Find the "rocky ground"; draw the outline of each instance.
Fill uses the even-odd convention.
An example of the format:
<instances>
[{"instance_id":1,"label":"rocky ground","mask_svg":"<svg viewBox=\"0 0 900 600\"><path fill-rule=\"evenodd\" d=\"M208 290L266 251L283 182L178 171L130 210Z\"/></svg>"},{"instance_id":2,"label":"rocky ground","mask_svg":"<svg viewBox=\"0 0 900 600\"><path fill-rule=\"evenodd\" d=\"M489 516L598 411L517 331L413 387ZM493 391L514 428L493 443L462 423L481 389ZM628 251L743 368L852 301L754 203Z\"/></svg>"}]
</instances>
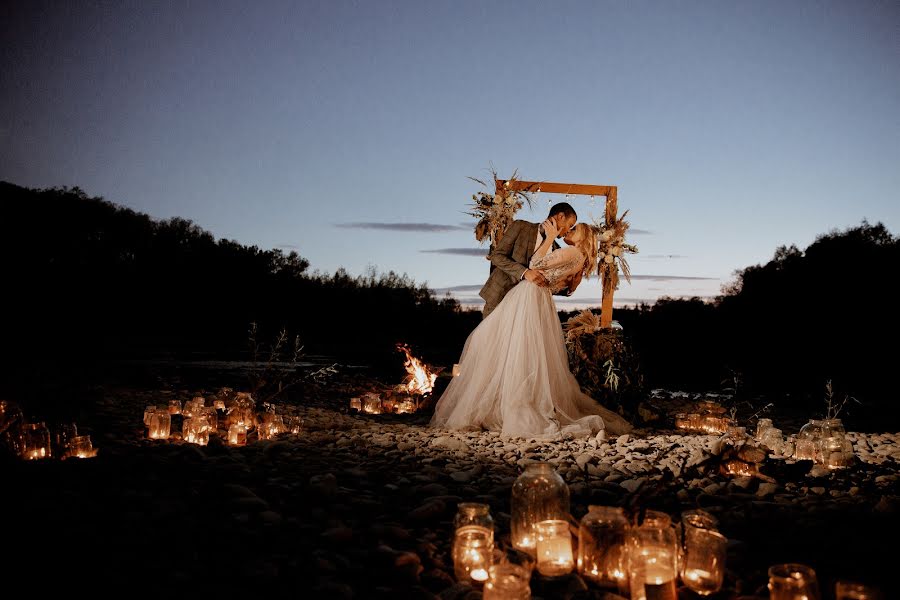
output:
<instances>
[{"instance_id":1,"label":"rocky ground","mask_svg":"<svg viewBox=\"0 0 900 600\"><path fill-rule=\"evenodd\" d=\"M451 432L428 428L428 412L409 415L358 415L347 410L350 386L323 387L298 408L304 422L302 433L232 448L213 436L208 446L144 439L143 407L212 390L116 386L100 389L88 428L100 453L96 458L9 462L4 465L3 510L8 552L4 573L24 579L43 595L59 591L183 597L201 592L226 596L278 593L304 598L429 598L477 600L482 592L455 581L449 553L453 518L459 501L488 502L500 542L508 544L510 488L528 461L551 461L570 486L574 522L586 514L589 504L654 508L678 517L680 511L700 506L716 515L729 542L728 571L724 589L712 598L768 598L766 568L781 561L811 564L819 575L825 599L832 598L835 580L850 579L877 585L893 598L892 569L898 535L898 473L900 433L851 432L856 461L850 468L833 471L783 457L768 457L761 471L776 482L726 476L706 466L719 436L685 435L671 428L671 420L612 439L594 438L548 442L503 439L491 432ZM531 586L535 598L612 598L575 575L550 581L535 573ZM664 414L674 413L698 398L684 394L657 393L651 403ZM775 425L792 434L800 425L774 419Z\"/></svg>"}]
</instances>

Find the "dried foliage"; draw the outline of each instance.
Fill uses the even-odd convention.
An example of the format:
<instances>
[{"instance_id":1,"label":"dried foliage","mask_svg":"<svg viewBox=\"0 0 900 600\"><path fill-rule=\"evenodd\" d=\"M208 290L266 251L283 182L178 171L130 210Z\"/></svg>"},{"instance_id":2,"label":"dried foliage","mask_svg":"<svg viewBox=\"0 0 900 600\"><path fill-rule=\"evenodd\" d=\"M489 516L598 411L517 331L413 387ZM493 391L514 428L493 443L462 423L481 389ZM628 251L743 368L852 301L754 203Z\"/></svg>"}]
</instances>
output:
<instances>
[{"instance_id":1,"label":"dried foliage","mask_svg":"<svg viewBox=\"0 0 900 600\"><path fill-rule=\"evenodd\" d=\"M599 317L587 309L565 323L567 349L570 367L584 392L611 410L616 410L631 420L636 416L636 409L644 384L637 357L619 330L599 328Z\"/></svg>"},{"instance_id":2,"label":"dried foliage","mask_svg":"<svg viewBox=\"0 0 900 600\"><path fill-rule=\"evenodd\" d=\"M844 397L839 403L834 400L834 392L831 380L827 380L825 387L825 402L826 406L825 419L837 419L839 415L849 401L852 401L858 404L862 403L852 396L846 395Z\"/></svg>"},{"instance_id":3,"label":"dried foliage","mask_svg":"<svg viewBox=\"0 0 900 600\"><path fill-rule=\"evenodd\" d=\"M526 203L531 209L533 202L532 193L537 190L510 190L511 184L518 181L516 170L500 193L496 193L497 172L491 169L493 181L491 186L485 181L472 177L468 177L488 189L472 195L473 207L469 214L478 220L475 229L475 237L478 242L490 241L491 246L495 246L502 238L505 232L515 219L515 215Z\"/></svg>"},{"instance_id":4,"label":"dried foliage","mask_svg":"<svg viewBox=\"0 0 900 600\"><path fill-rule=\"evenodd\" d=\"M254 399L265 404L280 396L289 389L303 383L323 384L330 377L338 373L337 363L308 372L303 372L300 360L303 356L303 348L297 335L290 342L287 330L283 329L278 332L273 342L266 348L258 339L259 332L256 322L250 324L248 332L248 342L252 364L248 374L250 393Z\"/></svg>"},{"instance_id":5,"label":"dried foliage","mask_svg":"<svg viewBox=\"0 0 900 600\"><path fill-rule=\"evenodd\" d=\"M595 220L593 227L596 233L599 246L598 250L596 271L603 281L604 293L618 289L620 269L627 282L631 284L631 274L630 267L625 257L625 253L638 253L638 247L625 242L625 235L631 224L624 219L628 213L627 209L623 214L608 223L600 219Z\"/></svg>"},{"instance_id":6,"label":"dried foliage","mask_svg":"<svg viewBox=\"0 0 900 600\"><path fill-rule=\"evenodd\" d=\"M595 333L601 331L601 320L599 316L594 313L589 309L585 309L575 316L571 318L565 323L564 328L566 335L566 341L571 342L577 337L582 335Z\"/></svg>"}]
</instances>

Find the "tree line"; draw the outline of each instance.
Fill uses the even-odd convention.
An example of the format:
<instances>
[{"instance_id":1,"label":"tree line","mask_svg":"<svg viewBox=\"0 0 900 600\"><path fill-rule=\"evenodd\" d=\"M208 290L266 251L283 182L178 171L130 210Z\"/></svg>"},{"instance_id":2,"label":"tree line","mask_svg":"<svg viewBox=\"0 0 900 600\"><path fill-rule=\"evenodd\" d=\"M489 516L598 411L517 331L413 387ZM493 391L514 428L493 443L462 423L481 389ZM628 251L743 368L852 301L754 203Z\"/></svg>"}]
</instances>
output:
<instances>
[{"instance_id":1,"label":"tree line","mask_svg":"<svg viewBox=\"0 0 900 600\"><path fill-rule=\"evenodd\" d=\"M480 321L480 312L465 310L451 297L440 297L404 274L371 272L355 277L341 269L329 275L310 270L310 262L297 254L220 239L182 217L161 220L89 195L77 188L31 189L0 181L0 243L5 302L3 351L8 379L35 365L81 365L95 360L165 354L176 359L202 355L230 358L246 358L248 325L257 323L262 340L284 330L300 336L306 350L377 367L397 363L396 343L408 343L432 364L449 365L457 360L467 335ZM897 238L882 225L863 222L858 226L821 235L804 251L794 246L778 248L770 262L736 271L734 281L713 301L663 298L654 304L616 310L615 316L639 359L646 386L706 390L729 387L741 393L779 395L792 404L818 406L826 380L832 380L838 393L854 395L871 411L885 411L894 418L891 371L898 329L889 282L900 251Z\"/></svg>"}]
</instances>

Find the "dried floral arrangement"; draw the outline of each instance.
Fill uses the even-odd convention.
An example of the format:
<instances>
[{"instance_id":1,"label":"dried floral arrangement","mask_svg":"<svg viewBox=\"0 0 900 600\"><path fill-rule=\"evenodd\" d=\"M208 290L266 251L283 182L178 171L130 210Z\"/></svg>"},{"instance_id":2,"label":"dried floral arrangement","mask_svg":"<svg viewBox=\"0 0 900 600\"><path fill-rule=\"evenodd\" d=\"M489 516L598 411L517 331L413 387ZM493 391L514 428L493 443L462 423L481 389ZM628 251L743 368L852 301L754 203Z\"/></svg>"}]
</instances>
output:
<instances>
[{"instance_id":1,"label":"dried floral arrangement","mask_svg":"<svg viewBox=\"0 0 900 600\"><path fill-rule=\"evenodd\" d=\"M625 243L625 235L631 224L625 218L629 211L626 211L609 223L595 218L593 227L597 235L599 248L598 255L597 274L602 277L604 293L618 289L620 269L627 282L631 284L631 276L630 267L625 257L627 253L639 253L636 245Z\"/></svg>"},{"instance_id":2,"label":"dried floral arrangement","mask_svg":"<svg viewBox=\"0 0 900 600\"><path fill-rule=\"evenodd\" d=\"M526 203L530 209L533 205L533 190L510 190L511 184L518 181L517 172L514 173L500 193L496 193L497 172L492 169L493 185L489 186L487 182L473 177L468 177L486 188L490 191L482 191L472 195L473 205L471 211L466 213L478 219L474 230L476 239L480 244L489 241L492 247L496 246L502 238L505 232L515 219L515 215Z\"/></svg>"}]
</instances>

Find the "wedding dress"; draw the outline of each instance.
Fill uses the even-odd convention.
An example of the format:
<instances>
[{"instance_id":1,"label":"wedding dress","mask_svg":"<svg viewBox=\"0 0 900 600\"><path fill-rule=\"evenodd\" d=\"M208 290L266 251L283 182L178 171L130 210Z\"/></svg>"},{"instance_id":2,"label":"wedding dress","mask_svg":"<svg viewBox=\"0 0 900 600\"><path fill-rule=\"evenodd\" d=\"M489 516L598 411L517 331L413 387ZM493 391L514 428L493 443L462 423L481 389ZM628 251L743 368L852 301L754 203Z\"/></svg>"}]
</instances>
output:
<instances>
[{"instance_id":1,"label":"wedding dress","mask_svg":"<svg viewBox=\"0 0 900 600\"><path fill-rule=\"evenodd\" d=\"M565 288L565 280L583 267L583 255L576 247L566 247L532 260L530 267L543 273L550 285L545 288L526 280L519 282L467 338L459 363L459 375L453 378L437 403L431 425L448 429L482 428L499 431L503 437L558 439L594 435L604 428L609 436L629 432L632 426L619 415L603 407L583 392L569 368L563 332L551 293Z\"/></svg>"}]
</instances>

